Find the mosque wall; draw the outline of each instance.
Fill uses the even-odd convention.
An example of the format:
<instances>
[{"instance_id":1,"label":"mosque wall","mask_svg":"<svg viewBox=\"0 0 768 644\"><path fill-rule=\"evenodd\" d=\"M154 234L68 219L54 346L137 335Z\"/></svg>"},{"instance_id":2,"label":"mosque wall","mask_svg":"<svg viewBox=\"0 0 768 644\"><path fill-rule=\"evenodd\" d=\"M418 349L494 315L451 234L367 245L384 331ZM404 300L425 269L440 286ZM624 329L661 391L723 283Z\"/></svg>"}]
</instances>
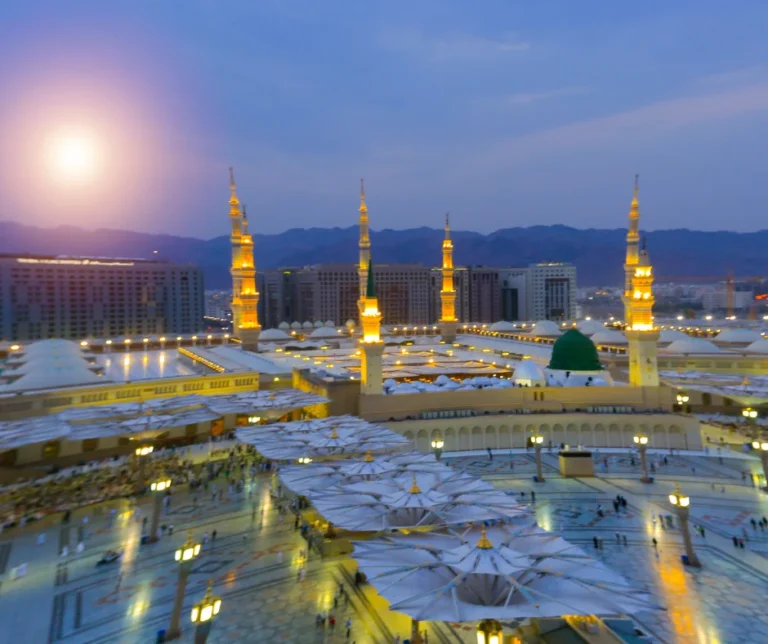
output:
<instances>
[{"instance_id":1,"label":"mosque wall","mask_svg":"<svg viewBox=\"0 0 768 644\"><path fill-rule=\"evenodd\" d=\"M699 371L717 373L736 373L742 375L764 375L768 370L768 356L742 355L733 354L719 355L708 355L666 356L661 352L658 356L658 366L660 371Z\"/></svg>"},{"instance_id":2,"label":"mosque wall","mask_svg":"<svg viewBox=\"0 0 768 644\"><path fill-rule=\"evenodd\" d=\"M496 415L511 411L521 413L579 411L589 411L593 407L628 407L635 411L672 410L676 393L675 389L664 387L559 387L487 389L464 391L430 392L417 394L360 396L359 416L373 422L400 421L421 418L424 414L470 412L474 415Z\"/></svg>"},{"instance_id":3,"label":"mosque wall","mask_svg":"<svg viewBox=\"0 0 768 644\"><path fill-rule=\"evenodd\" d=\"M582 445L591 448L632 446L635 434L642 433L648 435L652 448L702 449L698 420L690 416L669 413L649 414L611 414L566 413L560 414L505 415L444 419L416 420L383 423L388 427L414 441L415 447L422 452L430 452L433 438L444 439L444 451L524 448L529 436L541 433L546 446L550 440L555 445L564 444L572 446Z\"/></svg>"}]
</instances>

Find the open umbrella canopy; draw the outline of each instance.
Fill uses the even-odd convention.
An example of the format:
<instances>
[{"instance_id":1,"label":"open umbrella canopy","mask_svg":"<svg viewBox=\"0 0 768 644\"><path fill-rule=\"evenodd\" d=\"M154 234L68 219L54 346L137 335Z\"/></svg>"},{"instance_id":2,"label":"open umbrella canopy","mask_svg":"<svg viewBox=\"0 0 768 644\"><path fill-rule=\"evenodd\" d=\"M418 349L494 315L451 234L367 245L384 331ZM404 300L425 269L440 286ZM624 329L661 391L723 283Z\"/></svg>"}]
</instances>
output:
<instances>
[{"instance_id":1,"label":"open umbrella canopy","mask_svg":"<svg viewBox=\"0 0 768 644\"><path fill-rule=\"evenodd\" d=\"M60 420L74 423L88 421L123 418L141 413L142 409L141 403L128 402L109 405L102 405L79 408L72 408L66 409L58 413L57 416Z\"/></svg>"},{"instance_id":2,"label":"open umbrella canopy","mask_svg":"<svg viewBox=\"0 0 768 644\"><path fill-rule=\"evenodd\" d=\"M580 548L530 524L474 527L460 535L412 533L363 542L354 542L354 556L368 580L391 604L390 608L419 620L459 622L490 618L499 620L580 615L602 615L631 614L658 607L650 603L648 592L630 587L624 579L584 553Z\"/></svg>"},{"instance_id":3,"label":"open umbrella canopy","mask_svg":"<svg viewBox=\"0 0 768 644\"><path fill-rule=\"evenodd\" d=\"M478 521L508 521L527 514L527 509L519 505L516 500L482 481L467 475L445 475L405 473L394 478L340 485L310 493L309 498L317 510L326 520L344 529L360 531L373 531L436 526L444 527L461 525Z\"/></svg>"},{"instance_id":4,"label":"open umbrella canopy","mask_svg":"<svg viewBox=\"0 0 768 644\"><path fill-rule=\"evenodd\" d=\"M206 401L207 406L221 415L230 413L245 414L260 414L268 417L280 415L288 411L329 402L328 398L315 394L294 389L277 389L208 397Z\"/></svg>"},{"instance_id":5,"label":"open umbrella canopy","mask_svg":"<svg viewBox=\"0 0 768 644\"><path fill-rule=\"evenodd\" d=\"M67 438L71 432L70 426L65 422L60 420L54 416L42 416L44 417L31 418L14 421L0 422L0 451L10 450L32 444Z\"/></svg>"}]
</instances>

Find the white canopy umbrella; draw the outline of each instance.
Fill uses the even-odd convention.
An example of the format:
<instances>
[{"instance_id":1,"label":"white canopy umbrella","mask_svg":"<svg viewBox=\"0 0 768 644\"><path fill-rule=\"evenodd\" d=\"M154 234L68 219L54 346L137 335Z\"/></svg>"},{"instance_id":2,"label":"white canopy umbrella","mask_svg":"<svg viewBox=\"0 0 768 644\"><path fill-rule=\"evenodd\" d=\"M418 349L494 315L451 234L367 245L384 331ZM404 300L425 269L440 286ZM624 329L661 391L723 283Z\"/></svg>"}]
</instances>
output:
<instances>
[{"instance_id":1,"label":"white canopy umbrella","mask_svg":"<svg viewBox=\"0 0 768 644\"><path fill-rule=\"evenodd\" d=\"M71 430L68 424L60 420L55 416L45 416L14 421L0 422L0 451L6 451L32 444L68 438Z\"/></svg>"},{"instance_id":2,"label":"white canopy umbrella","mask_svg":"<svg viewBox=\"0 0 768 644\"><path fill-rule=\"evenodd\" d=\"M650 603L648 593L632 588L624 579L584 553L580 548L534 526L514 527L507 525L471 529L462 535L412 533L365 542L354 542L354 556L367 579L390 604L392 610L405 613L418 620L463 622L484 619L515 619L549 617L568 615L605 615L630 614L657 607Z\"/></svg>"},{"instance_id":3,"label":"white canopy umbrella","mask_svg":"<svg viewBox=\"0 0 768 644\"><path fill-rule=\"evenodd\" d=\"M81 408L72 408L66 409L58 413L57 416L61 421L74 422L109 419L120 418L136 415L142 411L141 403L128 402L108 405L100 405Z\"/></svg>"},{"instance_id":4,"label":"white canopy umbrella","mask_svg":"<svg viewBox=\"0 0 768 644\"><path fill-rule=\"evenodd\" d=\"M315 394L294 389L281 389L277 390L266 390L228 395L214 396L206 398L205 403L208 407L222 415L231 413L246 414L260 414L268 416L278 416L288 411L329 402L328 398Z\"/></svg>"}]
</instances>

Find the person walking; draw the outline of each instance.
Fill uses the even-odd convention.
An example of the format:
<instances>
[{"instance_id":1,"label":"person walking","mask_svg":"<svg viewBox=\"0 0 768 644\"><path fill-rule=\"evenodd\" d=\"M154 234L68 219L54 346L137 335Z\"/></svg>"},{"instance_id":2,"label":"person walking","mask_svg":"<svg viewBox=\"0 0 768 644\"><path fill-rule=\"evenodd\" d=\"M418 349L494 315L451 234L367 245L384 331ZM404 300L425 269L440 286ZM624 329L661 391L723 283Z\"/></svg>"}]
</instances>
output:
<instances>
[{"instance_id":1,"label":"person walking","mask_svg":"<svg viewBox=\"0 0 768 644\"><path fill-rule=\"evenodd\" d=\"M352 622L351 618L348 618L346 622L346 639L349 640L351 635Z\"/></svg>"}]
</instances>

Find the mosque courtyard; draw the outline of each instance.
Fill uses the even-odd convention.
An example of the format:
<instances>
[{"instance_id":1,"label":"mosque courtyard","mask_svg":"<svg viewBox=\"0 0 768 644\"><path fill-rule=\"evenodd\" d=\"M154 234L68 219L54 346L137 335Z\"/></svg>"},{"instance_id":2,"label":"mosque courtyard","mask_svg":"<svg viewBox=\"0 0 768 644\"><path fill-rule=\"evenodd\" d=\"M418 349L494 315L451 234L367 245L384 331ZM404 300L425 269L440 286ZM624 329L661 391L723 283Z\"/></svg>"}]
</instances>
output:
<instances>
[{"instance_id":1,"label":"mosque courtyard","mask_svg":"<svg viewBox=\"0 0 768 644\"><path fill-rule=\"evenodd\" d=\"M0 534L0 618L7 641L141 644L156 641L157 632L168 627L175 591L177 568L173 554L192 530L196 539L209 538L191 571L182 616L182 642L194 641L188 613L211 581L224 602L210 632L208 642L348 642L385 644L409 637L411 620L390 610L368 584L354 585L355 562L349 557L302 557L306 544L294 527L290 512L281 522L274 499L268 495L268 474L258 474L253 489L227 501L211 501L209 494L195 506L191 494L178 490L163 521L175 530L156 544L140 545L141 519L129 518L125 501L76 511L71 522L89 532L83 553L59 558L59 522L34 524ZM596 478L564 479L557 472L556 454L543 449L545 483L533 483L536 466L533 452L496 450L491 461L485 452L446 454L443 462L484 478L534 509L539 525L575 543L637 586L648 589L661 610L647 610L634 616L636 624L648 637L647 641L675 643L768 642L768 622L762 601L768 584L768 532L750 523L768 514L768 497L753 486L751 474L758 474L759 463L734 452L687 453L649 452L652 462L658 463L654 484L641 484L639 465L626 451L605 448L596 457ZM659 515L671 514L668 496L677 481L691 498L691 524L704 528L704 537L695 532L694 543L702 568L684 568L680 559L683 549L678 527L668 527ZM476 642L474 624L420 623L430 642ZM121 564L96 568L96 562L108 548L125 548ZM323 611L335 617L335 629L316 627L316 616ZM621 494L628 506L617 511L611 501ZM149 499L139 506L139 517L149 514ZM27 563L26 575L14 579L19 564ZM734 547L733 537L744 539L745 548ZM335 600L341 583L348 592ZM601 548L594 548L594 539L602 540ZM119 509L113 520L110 507Z\"/></svg>"}]
</instances>

